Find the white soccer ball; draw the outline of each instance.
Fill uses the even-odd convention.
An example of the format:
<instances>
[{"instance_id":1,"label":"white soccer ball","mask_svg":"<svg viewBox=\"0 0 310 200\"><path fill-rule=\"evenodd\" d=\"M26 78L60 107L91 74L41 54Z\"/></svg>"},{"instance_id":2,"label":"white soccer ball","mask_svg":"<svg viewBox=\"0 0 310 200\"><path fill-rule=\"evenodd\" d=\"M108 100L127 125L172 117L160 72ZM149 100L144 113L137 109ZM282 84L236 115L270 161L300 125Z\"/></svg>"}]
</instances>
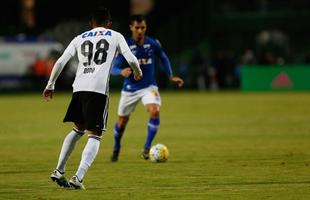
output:
<instances>
[{"instance_id":1,"label":"white soccer ball","mask_svg":"<svg viewBox=\"0 0 310 200\"><path fill-rule=\"evenodd\" d=\"M150 150L150 160L153 162L166 162L168 159L169 155L169 151L167 147L165 145L161 144L157 144L153 146L152 146Z\"/></svg>"}]
</instances>

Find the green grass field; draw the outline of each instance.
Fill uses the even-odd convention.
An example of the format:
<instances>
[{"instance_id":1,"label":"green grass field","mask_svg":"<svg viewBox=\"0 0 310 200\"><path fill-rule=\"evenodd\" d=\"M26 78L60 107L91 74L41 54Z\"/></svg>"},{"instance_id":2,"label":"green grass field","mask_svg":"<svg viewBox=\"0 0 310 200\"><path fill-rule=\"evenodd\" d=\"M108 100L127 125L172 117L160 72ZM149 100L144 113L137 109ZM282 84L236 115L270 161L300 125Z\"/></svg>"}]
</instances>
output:
<instances>
[{"instance_id":1,"label":"green grass field","mask_svg":"<svg viewBox=\"0 0 310 200\"><path fill-rule=\"evenodd\" d=\"M44 102L40 94L22 95L0 95L0 199L72 199L76 200L95 199L202 199L237 199L255 200L268 199L285 200L310 199L310 93L248 93L230 92L208 93L183 92L175 93L162 92L161 126L154 143L162 143L167 145L171 155L167 163L157 164L142 160L139 156L143 146L146 135L147 114L140 103L131 119L123 139L123 148L118 163L111 163L109 159L113 143L112 127L116 118L116 112L119 93L111 93L108 130L104 135L97 158L86 175L84 181L87 191L70 190L59 188L50 180L49 175L55 167L62 142L65 136L71 129L71 124L63 124L62 120L72 94L56 94L52 102ZM66 175L70 178L75 172L86 140L85 135L68 162Z\"/></svg>"}]
</instances>

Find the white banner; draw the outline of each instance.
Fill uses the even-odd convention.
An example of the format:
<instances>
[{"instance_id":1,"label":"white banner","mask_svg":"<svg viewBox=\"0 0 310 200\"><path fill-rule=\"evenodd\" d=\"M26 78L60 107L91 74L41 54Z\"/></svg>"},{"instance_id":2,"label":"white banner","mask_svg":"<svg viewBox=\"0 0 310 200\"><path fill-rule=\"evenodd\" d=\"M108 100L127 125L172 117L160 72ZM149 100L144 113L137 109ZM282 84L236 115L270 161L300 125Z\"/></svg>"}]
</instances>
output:
<instances>
[{"instance_id":1,"label":"white banner","mask_svg":"<svg viewBox=\"0 0 310 200\"><path fill-rule=\"evenodd\" d=\"M11 75L15 75L19 76L26 75L29 71L29 69L35 61L35 60L39 58L43 59L47 57L50 51L56 49L58 50L62 48L62 44L51 42L24 42L20 43L14 42L0 42L0 76Z\"/></svg>"}]
</instances>

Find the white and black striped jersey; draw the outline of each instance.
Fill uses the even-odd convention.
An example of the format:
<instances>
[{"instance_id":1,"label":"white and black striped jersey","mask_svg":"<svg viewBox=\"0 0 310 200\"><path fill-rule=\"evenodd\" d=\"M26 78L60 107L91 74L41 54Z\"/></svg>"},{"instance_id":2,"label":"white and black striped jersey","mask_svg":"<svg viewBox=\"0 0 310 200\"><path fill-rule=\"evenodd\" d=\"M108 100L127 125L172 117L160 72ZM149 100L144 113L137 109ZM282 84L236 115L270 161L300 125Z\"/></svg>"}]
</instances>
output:
<instances>
[{"instance_id":1,"label":"white and black striped jersey","mask_svg":"<svg viewBox=\"0 0 310 200\"><path fill-rule=\"evenodd\" d=\"M119 33L110 29L106 29L102 27L97 27L79 35L74 38L65 50L62 56L57 61L54 66L46 89L54 89L55 82L64 66L73 56L77 55L79 63L78 66L75 79L73 83L73 92L84 91L88 91L107 94L109 89L109 80L112 63L117 51L122 54L133 69L134 73L138 75L143 75L136 57L131 52L123 36Z\"/></svg>"}]
</instances>

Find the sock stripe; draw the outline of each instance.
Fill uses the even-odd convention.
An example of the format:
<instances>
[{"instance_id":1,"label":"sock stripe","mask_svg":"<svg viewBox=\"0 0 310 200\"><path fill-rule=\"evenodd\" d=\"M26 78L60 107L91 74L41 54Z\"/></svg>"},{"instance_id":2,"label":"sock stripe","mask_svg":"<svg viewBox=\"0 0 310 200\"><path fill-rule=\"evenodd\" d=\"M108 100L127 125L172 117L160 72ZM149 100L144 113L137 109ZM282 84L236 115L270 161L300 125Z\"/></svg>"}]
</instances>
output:
<instances>
[{"instance_id":1,"label":"sock stripe","mask_svg":"<svg viewBox=\"0 0 310 200\"><path fill-rule=\"evenodd\" d=\"M101 137L100 136L90 135L89 134L88 139L92 138L97 140L100 141L101 139Z\"/></svg>"},{"instance_id":2,"label":"sock stripe","mask_svg":"<svg viewBox=\"0 0 310 200\"><path fill-rule=\"evenodd\" d=\"M82 135L84 134L84 131L81 131L77 129L74 127L73 130L74 131L79 134Z\"/></svg>"},{"instance_id":3,"label":"sock stripe","mask_svg":"<svg viewBox=\"0 0 310 200\"><path fill-rule=\"evenodd\" d=\"M151 123L148 123L148 126L151 128L156 129L160 126L159 125L155 125Z\"/></svg>"},{"instance_id":4,"label":"sock stripe","mask_svg":"<svg viewBox=\"0 0 310 200\"><path fill-rule=\"evenodd\" d=\"M56 169L56 171L63 175L65 173L63 172L58 169Z\"/></svg>"}]
</instances>

